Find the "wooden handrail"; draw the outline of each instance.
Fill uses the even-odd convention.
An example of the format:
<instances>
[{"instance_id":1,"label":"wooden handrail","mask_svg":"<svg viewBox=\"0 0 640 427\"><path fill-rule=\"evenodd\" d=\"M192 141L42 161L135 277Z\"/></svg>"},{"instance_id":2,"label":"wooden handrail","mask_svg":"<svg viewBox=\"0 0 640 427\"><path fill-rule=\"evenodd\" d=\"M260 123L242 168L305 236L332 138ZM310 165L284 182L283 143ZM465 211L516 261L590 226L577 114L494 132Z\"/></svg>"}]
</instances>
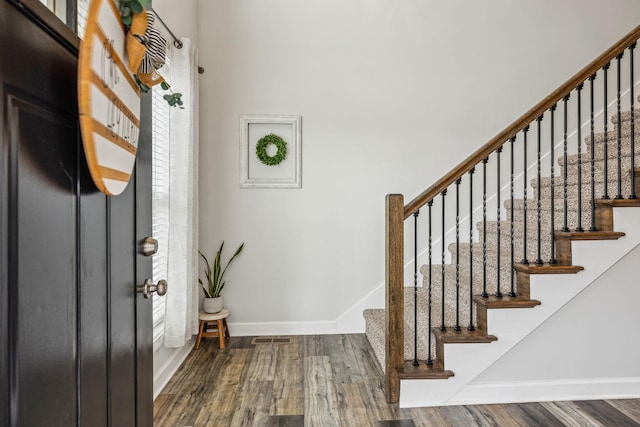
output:
<instances>
[{"instance_id":1,"label":"wooden handrail","mask_svg":"<svg viewBox=\"0 0 640 427\"><path fill-rule=\"evenodd\" d=\"M586 80L597 72L640 38L640 26L638 26L626 35L610 48L586 66L540 102L476 151L452 170L406 205L404 209L404 218L406 219L412 215L426 203L434 198L465 174L532 122L543 114Z\"/></svg>"}]
</instances>

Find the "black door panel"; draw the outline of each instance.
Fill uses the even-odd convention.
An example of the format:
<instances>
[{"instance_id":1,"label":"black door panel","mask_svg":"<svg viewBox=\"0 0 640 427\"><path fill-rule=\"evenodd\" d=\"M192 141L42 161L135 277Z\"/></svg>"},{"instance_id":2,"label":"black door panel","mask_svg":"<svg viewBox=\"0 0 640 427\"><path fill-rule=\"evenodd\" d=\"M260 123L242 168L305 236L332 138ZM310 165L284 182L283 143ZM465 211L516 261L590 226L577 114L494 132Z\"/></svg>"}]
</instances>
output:
<instances>
[{"instance_id":1,"label":"black door panel","mask_svg":"<svg viewBox=\"0 0 640 427\"><path fill-rule=\"evenodd\" d=\"M12 349L12 360L16 367L16 375L13 381L20 404L18 415L21 425L73 425L76 412L76 330L75 307L77 290L76 257L75 185L76 165L76 133L72 118L56 114L52 108L48 109L10 97L7 107L11 152L15 154L10 185L16 189L9 211L10 222L18 225L10 231L11 238L17 241L17 251L10 255L10 263L16 271L15 278L9 285L9 298L12 302L9 333L16 338L16 347ZM35 390L51 390L50 399L32 399Z\"/></svg>"},{"instance_id":2,"label":"black door panel","mask_svg":"<svg viewBox=\"0 0 640 427\"><path fill-rule=\"evenodd\" d=\"M77 118L77 42L56 24L49 28L40 6L34 1L30 9L39 9L38 16L8 0L0 1L0 167L0 426L78 426L103 427L151 426L152 388L151 302L137 296L134 287L151 274L151 259L137 254L138 241L150 234L151 203L150 136L150 106L147 99L143 107L144 121L141 128L140 155L132 181L122 195L110 198L97 191L90 177L83 154Z\"/></svg>"},{"instance_id":3,"label":"black door panel","mask_svg":"<svg viewBox=\"0 0 640 427\"><path fill-rule=\"evenodd\" d=\"M135 425L135 361L134 357L135 341L135 329L130 326L135 323L135 297L133 284L135 284L135 262L136 258L135 249L135 217L133 209L135 192L132 184L125 191L118 196L110 199L111 211L110 225L111 237L111 275L110 300L111 310L110 328L111 332L110 359L111 367L110 372L112 396L111 413L112 426L124 426Z\"/></svg>"},{"instance_id":4,"label":"black door panel","mask_svg":"<svg viewBox=\"0 0 640 427\"><path fill-rule=\"evenodd\" d=\"M86 176L81 178L81 206L79 220L80 243L83 256L80 266L82 281L79 298L79 314L81 327L79 332L80 344L79 360L80 366L79 372L81 385L80 398L83 409L80 415L80 425L85 426L106 427L108 408L108 362L107 358L109 337L106 325L108 314L107 244L103 244L107 238L107 197L98 191L92 182L87 169L83 166ZM81 165L85 164L82 158Z\"/></svg>"}]
</instances>

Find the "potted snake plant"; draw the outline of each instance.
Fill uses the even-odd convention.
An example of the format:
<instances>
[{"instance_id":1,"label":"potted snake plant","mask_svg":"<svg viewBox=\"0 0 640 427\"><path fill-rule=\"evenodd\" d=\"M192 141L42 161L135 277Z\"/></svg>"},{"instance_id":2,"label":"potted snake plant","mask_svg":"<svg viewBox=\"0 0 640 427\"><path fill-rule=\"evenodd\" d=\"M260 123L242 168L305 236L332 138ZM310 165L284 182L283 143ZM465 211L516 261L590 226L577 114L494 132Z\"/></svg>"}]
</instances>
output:
<instances>
[{"instance_id":1,"label":"potted snake plant","mask_svg":"<svg viewBox=\"0 0 640 427\"><path fill-rule=\"evenodd\" d=\"M223 268L221 258L224 245L224 240L216 253L213 262L213 269L206 256L202 252L198 251L206 265L204 270L206 279L206 283L199 277L199 282L204 292L205 298L203 302L203 310L208 313L217 313L222 309L223 303L221 293L225 285L224 276L227 269L233 261L243 250L244 244L243 242L236 251Z\"/></svg>"}]
</instances>

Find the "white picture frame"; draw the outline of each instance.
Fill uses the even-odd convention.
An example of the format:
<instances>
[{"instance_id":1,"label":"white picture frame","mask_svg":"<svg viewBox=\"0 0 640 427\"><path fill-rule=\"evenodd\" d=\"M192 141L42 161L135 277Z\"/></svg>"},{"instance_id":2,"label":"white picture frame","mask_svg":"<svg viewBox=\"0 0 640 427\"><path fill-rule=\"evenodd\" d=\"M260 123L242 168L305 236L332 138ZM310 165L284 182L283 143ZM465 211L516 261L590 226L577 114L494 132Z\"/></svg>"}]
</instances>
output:
<instances>
[{"instance_id":1,"label":"white picture frame","mask_svg":"<svg viewBox=\"0 0 640 427\"><path fill-rule=\"evenodd\" d=\"M240 169L241 177L240 188L302 188L301 175L301 115L240 115ZM287 144L287 155L278 165L269 166L261 163L256 154L256 145L259 140L270 133L274 134L282 138Z\"/></svg>"}]
</instances>

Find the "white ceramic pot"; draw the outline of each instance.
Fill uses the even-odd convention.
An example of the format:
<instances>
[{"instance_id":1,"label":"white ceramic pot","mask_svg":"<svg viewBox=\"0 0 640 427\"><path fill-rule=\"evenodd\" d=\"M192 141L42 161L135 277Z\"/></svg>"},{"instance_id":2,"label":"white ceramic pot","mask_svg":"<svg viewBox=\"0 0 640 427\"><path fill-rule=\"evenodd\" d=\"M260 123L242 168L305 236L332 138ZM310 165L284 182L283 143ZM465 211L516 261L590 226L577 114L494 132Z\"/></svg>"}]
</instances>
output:
<instances>
[{"instance_id":1,"label":"white ceramic pot","mask_svg":"<svg viewBox=\"0 0 640 427\"><path fill-rule=\"evenodd\" d=\"M215 298L204 298L203 305L203 310L207 313L216 313L220 312L223 306L223 301L222 297L219 297Z\"/></svg>"}]
</instances>

